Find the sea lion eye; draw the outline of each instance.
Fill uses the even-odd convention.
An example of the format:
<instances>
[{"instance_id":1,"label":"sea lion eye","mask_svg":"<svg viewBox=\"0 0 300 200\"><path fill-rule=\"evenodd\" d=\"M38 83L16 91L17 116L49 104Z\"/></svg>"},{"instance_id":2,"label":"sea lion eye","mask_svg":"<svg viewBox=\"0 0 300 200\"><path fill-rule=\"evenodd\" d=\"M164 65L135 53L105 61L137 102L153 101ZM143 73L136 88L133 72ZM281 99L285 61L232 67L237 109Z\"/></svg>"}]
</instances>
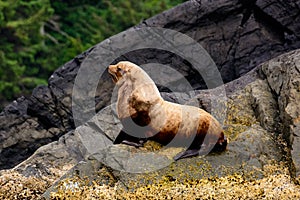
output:
<instances>
[{"instance_id":1,"label":"sea lion eye","mask_svg":"<svg viewBox=\"0 0 300 200\"><path fill-rule=\"evenodd\" d=\"M117 68L117 72L118 72L122 75L124 75L126 71L119 67Z\"/></svg>"}]
</instances>

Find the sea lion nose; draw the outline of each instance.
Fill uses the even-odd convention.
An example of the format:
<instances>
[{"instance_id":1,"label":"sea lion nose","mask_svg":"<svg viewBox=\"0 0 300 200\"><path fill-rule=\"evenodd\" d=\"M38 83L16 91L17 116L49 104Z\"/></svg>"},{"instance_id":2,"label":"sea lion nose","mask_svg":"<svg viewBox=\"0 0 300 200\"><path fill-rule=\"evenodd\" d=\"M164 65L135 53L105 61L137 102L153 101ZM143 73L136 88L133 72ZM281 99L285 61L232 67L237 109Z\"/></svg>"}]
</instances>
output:
<instances>
[{"instance_id":1,"label":"sea lion nose","mask_svg":"<svg viewBox=\"0 0 300 200\"><path fill-rule=\"evenodd\" d=\"M117 71L113 69L116 69L116 65L109 65L108 70L110 72L114 72Z\"/></svg>"}]
</instances>

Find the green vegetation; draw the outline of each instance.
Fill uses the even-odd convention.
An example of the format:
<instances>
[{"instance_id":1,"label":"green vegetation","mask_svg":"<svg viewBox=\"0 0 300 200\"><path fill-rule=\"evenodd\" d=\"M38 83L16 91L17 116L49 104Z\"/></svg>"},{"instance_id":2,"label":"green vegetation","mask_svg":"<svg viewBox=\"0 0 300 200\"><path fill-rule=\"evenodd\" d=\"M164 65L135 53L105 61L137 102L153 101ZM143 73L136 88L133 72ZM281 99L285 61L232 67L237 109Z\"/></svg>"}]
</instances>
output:
<instances>
[{"instance_id":1,"label":"green vegetation","mask_svg":"<svg viewBox=\"0 0 300 200\"><path fill-rule=\"evenodd\" d=\"M185 1L183 0L140 0L142 1L128 0L124 1L120 0L102 0L98 1L92 0L69 0L65 1L43 0L0 0L0 102L4 103L4 100L11 100L21 95L29 94L34 87L41 84L47 84L47 79L54 70L78 54L108 37L124 30L142 21L143 20Z\"/></svg>"}]
</instances>

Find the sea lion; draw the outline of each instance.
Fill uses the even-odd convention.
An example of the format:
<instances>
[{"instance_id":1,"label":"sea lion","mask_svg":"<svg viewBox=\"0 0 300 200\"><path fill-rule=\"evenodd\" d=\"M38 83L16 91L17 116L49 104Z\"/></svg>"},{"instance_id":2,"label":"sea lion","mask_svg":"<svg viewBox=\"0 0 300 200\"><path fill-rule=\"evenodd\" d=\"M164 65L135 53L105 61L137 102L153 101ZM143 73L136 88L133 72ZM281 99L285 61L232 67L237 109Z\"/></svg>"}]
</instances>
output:
<instances>
[{"instance_id":1,"label":"sea lion","mask_svg":"<svg viewBox=\"0 0 300 200\"><path fill-rule=\"evenodd\" d=\"M220 152L225 150L227 145L227 140L219 123L214 117L205 111L197 107L173 103L163 100L155 84L145 71L135 64L127 61L122 61L114 65L110 65L107 70L111 76L113 81L118 88L117 109L117 114L123 126L123 128L115 139L114 144L118 144L122 143L138 147L142 146L146 140L153 140L162 144L166 145L171 142L174 146L182 146L189 145L186 151L180 153L173 158L176 160L188 157L199 155L200 148L204 148L211 147L212 151Z\"/></svg>"}]
</instances>

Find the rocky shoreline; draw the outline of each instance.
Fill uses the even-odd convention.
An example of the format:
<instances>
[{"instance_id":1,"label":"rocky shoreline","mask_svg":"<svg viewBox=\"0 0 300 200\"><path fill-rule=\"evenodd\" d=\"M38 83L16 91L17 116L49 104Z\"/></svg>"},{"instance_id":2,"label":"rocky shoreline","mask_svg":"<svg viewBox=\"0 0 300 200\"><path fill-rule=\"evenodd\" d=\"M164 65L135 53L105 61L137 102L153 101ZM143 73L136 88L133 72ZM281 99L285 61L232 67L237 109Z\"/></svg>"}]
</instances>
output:
<instances>
[{"instance_id":1,"label":"rocky shoreline","mask_svg":"<svg viewBox=\"0 0 300 200\"><path fill-rule=\"evenodd\" d=\"M76 76L82 64L87 58L92 59L103 43L118 44L116 37L110 38L83 53L56 70L49 79L48 85L35 88L30 98L21 97L6 107L0 115L0 156L1 182L8 184L6 174L17 173L21 176L44 180L47 188L64 173L69 172L54 185L58 185L67 178L74 178L76 174L82 177L89 175L87 180L94 180L97 174L102 181L98 184L116 186L123 185L130 189L132 180L141 180L145 183L154 177L160 182L166 176L180 184L191 177L196 177L200 180L210 177L225 177L251 173L260 178L264 177L265 166L281 166L288 175L288 180L299 194L300 168L300 122L299 117L300 103L300 50L300 23L300 0L291 2L275 0L260 1L224 0L211 1L205 0L191 0L172 9L146 20L142 23L122 33L126 36L132 30L147 27L158 27L172 29L188 35L204 47L215 62L225 83L226 99L210 94L217 94L218 88L205 90L205 83L193 67L182 58L169 52L155 49L144 49L130 52L114 60L129 60L140 65L148 63L159 63L167 65L180 72L190 83L193 89L193 95L187 91L175 91L171 93L162 87L158 87L166 100L190 103L196 101L201 102L200 107L210 111L212 101L226 106L226 116L223 122L227 136L230 140L228 150L224 154L188 159L174 163L155 173L138 176L113 169L108 163L115 156L114 151L146 152L161 149L151 142L146 148L136 149L125 146L116 147L112 146L100 151L91 139L83 142L81 135L87 135L94 138L104 133L112 140L118 132L120 125L113 117L111 103L113 85L106 72L99 81L94 98L97 115L79 127L75 127L72 111L72 93ZM169 155L178 149L171 149L157 158L169 163ZM201 176L202 170L209 167L217 170L205 171L206 176ZM136 189L147 186L142 184L131 188ZM53 186L47 193L50 198L50 191L57 191ZM126 167L132 167L129 162ZM179 177L185 175L185 180ZM150 162L145 160L145 165ZM128 159L127 155L123 159Z\"/></svg>"}]
</instances>

